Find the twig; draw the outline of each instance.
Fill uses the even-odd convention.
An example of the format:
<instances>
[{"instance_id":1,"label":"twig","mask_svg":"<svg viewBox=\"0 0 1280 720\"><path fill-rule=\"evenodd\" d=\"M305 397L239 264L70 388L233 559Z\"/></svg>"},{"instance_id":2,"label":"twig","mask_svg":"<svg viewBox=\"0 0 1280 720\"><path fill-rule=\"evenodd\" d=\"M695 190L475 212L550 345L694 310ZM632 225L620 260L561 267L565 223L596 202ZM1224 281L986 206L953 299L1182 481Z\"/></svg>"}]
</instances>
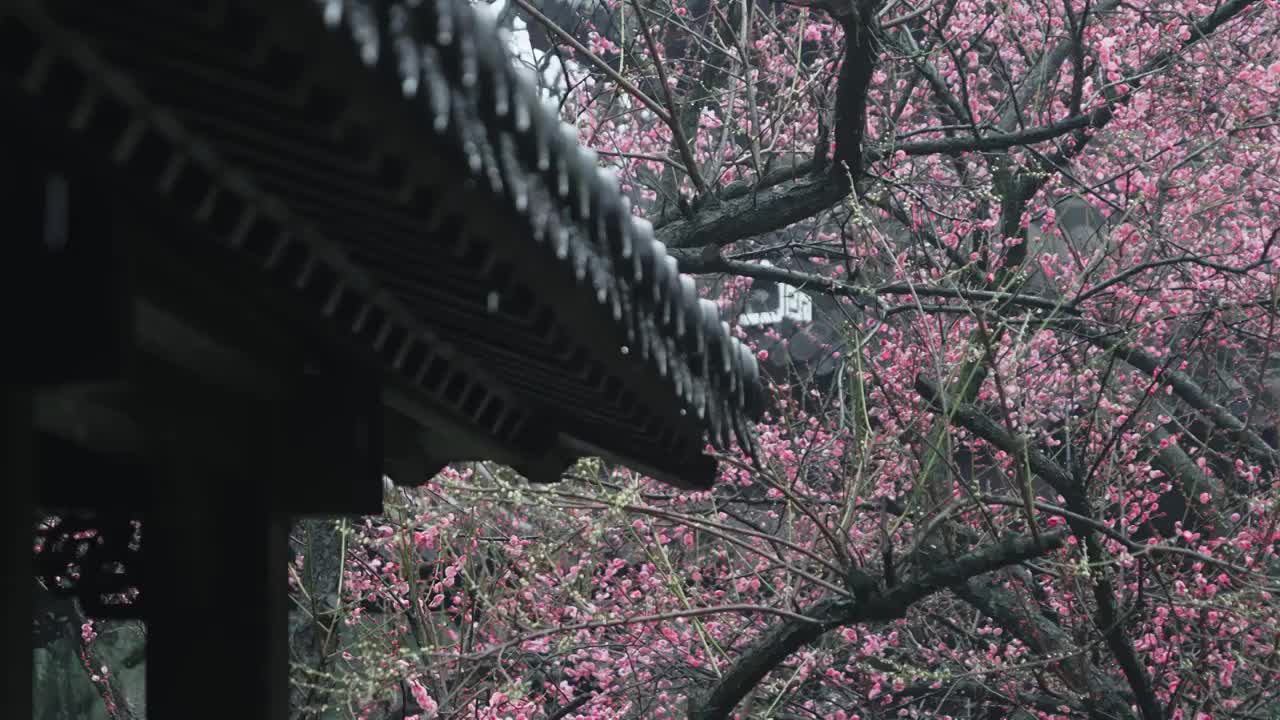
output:
<instances>
[{"instance_id":1,"label":"twig","mask_svg":"<svg viewBox=\"0 0 1280 720\"><path fill-rule=\"evenodd\" d=\"M671 128L673 140L681 156L686 172L700 195L708 194L708 188L698 171L695 160L679 120L679 115L661 56L660 56L645 14L638 0L631 0L633 5L661 86L669 117L667 124Z\"/></svg>"},{"instance_id":2,"label":"twig","mask_svg":"<svg viewBox=\"0 0 1280 720\"><path fill-rule=\"evenodd\" d=\"M515 4L535 20L584 57L589 62L643 104L662 121L669 125L673 125L673 118L660 105L593 53L574 37L528 2L528 0L514 0Z\"/></svg>"}]
</instances>

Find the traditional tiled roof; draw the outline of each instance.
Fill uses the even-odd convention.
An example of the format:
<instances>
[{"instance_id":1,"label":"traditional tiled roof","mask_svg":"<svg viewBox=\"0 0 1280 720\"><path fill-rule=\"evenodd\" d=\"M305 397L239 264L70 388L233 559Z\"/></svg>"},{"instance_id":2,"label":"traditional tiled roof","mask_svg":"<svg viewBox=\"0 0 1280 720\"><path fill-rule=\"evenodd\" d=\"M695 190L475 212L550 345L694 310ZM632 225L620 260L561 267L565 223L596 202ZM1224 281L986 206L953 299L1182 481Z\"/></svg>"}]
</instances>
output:
<instances>
[{"instance_id":1,"label":"traditional tiled roof","mask_svg":"<svg viewBox=\"0 0 1280 720\"><path fill-rule=\"evenodd\" d=\"M749 425L765 404L755 359L654 238L650 223L633 216L615 178L538 97L534 85L513 66L497 30L463 0L358 3L156 2L97 3L24 1L0 12L0 42L21 90L101 156L293 294L294 299L432 403L526 457L548 452L608 455L671 481L699 486L709 485L715 469L701 454L705 444L751 446Z\"/></svg>"}]
</instances>

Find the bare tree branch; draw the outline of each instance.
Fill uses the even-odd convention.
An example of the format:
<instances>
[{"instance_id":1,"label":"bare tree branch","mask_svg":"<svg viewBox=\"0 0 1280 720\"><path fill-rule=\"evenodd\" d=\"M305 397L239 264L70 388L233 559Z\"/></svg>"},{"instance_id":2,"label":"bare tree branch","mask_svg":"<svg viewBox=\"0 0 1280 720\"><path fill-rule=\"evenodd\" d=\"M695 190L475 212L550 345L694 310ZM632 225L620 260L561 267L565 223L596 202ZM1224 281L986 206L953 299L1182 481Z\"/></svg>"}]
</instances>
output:
<instances>
[{"instance_id":1,"label":"bare tree branch","mask_svg":"<svg viewBox=\"0 0 1280 720\"><path fill-rule=\"evenodd\" d=\"M783 228L822 212L841 200L847 193L848 183L838 177L824 175L765 190L754 195L721 202L694 214L689 218L667 222L656 233L657 238L672 248L702 247L710 245L721 246L746 238Z\"/></svg>"},{"instance_id":2,"label":"bare tree branch","mask_svg":"<svg viewBox=\"0 0 1280 720\"><path fill-rule=\"evenodd\" d=\"M533 19L562 41L570 46L593 66L621 88L641 102L646 108L652 112L665 124L673 127L674 121L671 115L660 105L593 53L570 33L562 28L526 0L513 0L519 7Z\"/></svg>"},{"instance_id":3,"label":"bare tree branch","mask_svg":"<svg viewBox=\"0 0 1280 720\"><path fill-rule=\"evenodd\" d=\"M1058 300L1030 294L952 287L904 284L891 284L879 286L862 286L815 274L802 272L785 268L729 259L711 249L695 250L676 249L671 253L679 262L682 271L698 274L707 273L721 273L783 283L810 292L840 297L851 297L865 304L872 304L877 296L909 296L952 298L972 302L1024 307L1053 312L1067 312ZM973 307L964 307L963 312L975 312Z\"/></svg>"},{"instance_id":4,"label":"bare tree branch","mask_svg":"<svg viewBox=\"0 0 1280 720\"><path fill-rule=\"evenodd\" d=\"M697 164L682 126L663 60L660 55L646 16L639 0L632 0L632 5L637 14L645 41L656 71L666 107L668 116L672 119L668 124L672 132L672 139L678 150L688 176L699 194L707 194L708 187L698 171Z\"/></svg>"}]
</instances>

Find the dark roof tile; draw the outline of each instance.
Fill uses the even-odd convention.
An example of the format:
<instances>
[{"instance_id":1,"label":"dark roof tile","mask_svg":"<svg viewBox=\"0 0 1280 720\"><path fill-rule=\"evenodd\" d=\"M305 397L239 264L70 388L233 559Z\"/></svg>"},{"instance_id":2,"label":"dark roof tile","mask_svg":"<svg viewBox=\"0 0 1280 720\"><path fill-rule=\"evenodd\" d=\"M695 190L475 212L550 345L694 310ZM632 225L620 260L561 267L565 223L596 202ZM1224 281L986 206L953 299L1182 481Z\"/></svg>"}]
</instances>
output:
<instances>
[{"instance_id":1,"label":"dark roof tile","mask_svg":"<svg viewBox=\"0 0 1280 720\"><path fill-rule=\"evenodd\" d=\"M493 418L492 403L469 388L490 385L521 428L549 417L575 447L590 447L679 481L682 468L707 467L695 457L670 459L671 452L698 454L702 430L722 449L733 440L751 450L750 426L765 404L755 357L729 333L715 303L701 299L644 219L634 217L615 177L541 99L527 77L509 61L500 33L465 1L268 3L228 0L239 12L265 21L236 26L251 53L229 46L204 17L180 24L181 6L137 0L124 24L118 9L69 2L66 17L34 19L42 28L63 21L73 33L50 32L50 41L89 76L88 86L129 108L129 125L103 139L105 154L118 156L128 170L196 204L192 217L241 252L264 252L258 260L282 286L297 288L319 317L342 318L348 332L387 366L473 416ZM535 345L499 328L514 320L533 330L538 317L547 343ZM210 113L209 107L240 108L250 94L271 109L269 123L249 112ZM267 73L261 64L272 58L297 58L289 73ZM238 199L233 223L216 222L223 197ZM537 384L518 376L520 365L498 360L524 354ZM171 33L164 44L137 46L138 32ZM248 242L268 225L283 242ZM445 323L430 310L444 306L463 315ZM473 301L449 287L475 287ZM513 437L512 422L491 431ZM533 310L508 305L517 296ZM545 374L559 363L563 377ZM596 407L573 407L591 397Z\"/></svg>"}]
</instances>

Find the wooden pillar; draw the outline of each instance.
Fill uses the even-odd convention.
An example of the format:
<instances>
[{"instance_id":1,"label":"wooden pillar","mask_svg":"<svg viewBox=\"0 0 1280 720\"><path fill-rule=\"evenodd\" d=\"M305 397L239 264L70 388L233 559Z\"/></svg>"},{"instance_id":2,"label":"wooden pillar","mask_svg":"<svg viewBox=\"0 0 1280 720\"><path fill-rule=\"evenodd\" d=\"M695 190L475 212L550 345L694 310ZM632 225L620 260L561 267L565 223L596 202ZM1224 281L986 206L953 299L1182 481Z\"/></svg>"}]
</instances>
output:
<instances>
[{"instance_id":1,"label":"wooden pillar","mask_svg":"<svg viewBox=\"0 0 1280 720\"><path fill-rule=\"evenodd\" d=\"M3 481L0 490L0 519L4 535L0 575L3 581L0 626L0 692L0 717L32 718L32 657L31 635L33 578L32 545L34 533L34 467L31 394L26 388L8 387L3 390L4 415L3 464Z\"/></svg>"},{"instance_id":2,"label":"wooden pillar","mask_svg":"<svg viewBox=\"0 0 1280 720\"><path fill-rule=\"evenodd\" d=\"M0 390L0 410L3 414L0 443L0 522L3 544L0 550L0 658L0 716L20 718L32 717L32 665L31 634L33 566L32 555L34 500L33 406L29 382L33 362L28 362L31 325L19 308L30 302L29 286L23 279L41 227L33 213L15 210L7 222L11 224L6 235L14 253L0 274L0 316L12 345L24 346L22 351L6 352L3 364L7 382ZM0 192L19 208L30 204L31 160L19 143L0 142ZM16 112L0 113L0 131L6 138L14 137Z\"/></svg>"},{"instance_id":3,"label":"wooden pillar","mask_svg":"<svg viewBox=\"0 0 1280 720\"><path fill-rule=\"evenodd\" d=\"M269 503L272 481L271 438L260 401L202 385L196 377L155 382L153 438L158 460L152 507L144 525L145 581L148 631L147 708L150 717L284 719L288 713L287 586L287 522Z\"/></svg>"},{"instance_id":4,"label":"wooden pillar","mask_svg":"<svg viewBox=\"0 0 1280 720\"><path fill-rule=\"evenodd\" d=\"M147 710L151 717L285 719L288 711L286 572L286 525L270 512L237 510L223 499L196 511L169 510L146 524L146 542L155 543L149 550L148 616Z\"/></svg>"}]
</instances>

